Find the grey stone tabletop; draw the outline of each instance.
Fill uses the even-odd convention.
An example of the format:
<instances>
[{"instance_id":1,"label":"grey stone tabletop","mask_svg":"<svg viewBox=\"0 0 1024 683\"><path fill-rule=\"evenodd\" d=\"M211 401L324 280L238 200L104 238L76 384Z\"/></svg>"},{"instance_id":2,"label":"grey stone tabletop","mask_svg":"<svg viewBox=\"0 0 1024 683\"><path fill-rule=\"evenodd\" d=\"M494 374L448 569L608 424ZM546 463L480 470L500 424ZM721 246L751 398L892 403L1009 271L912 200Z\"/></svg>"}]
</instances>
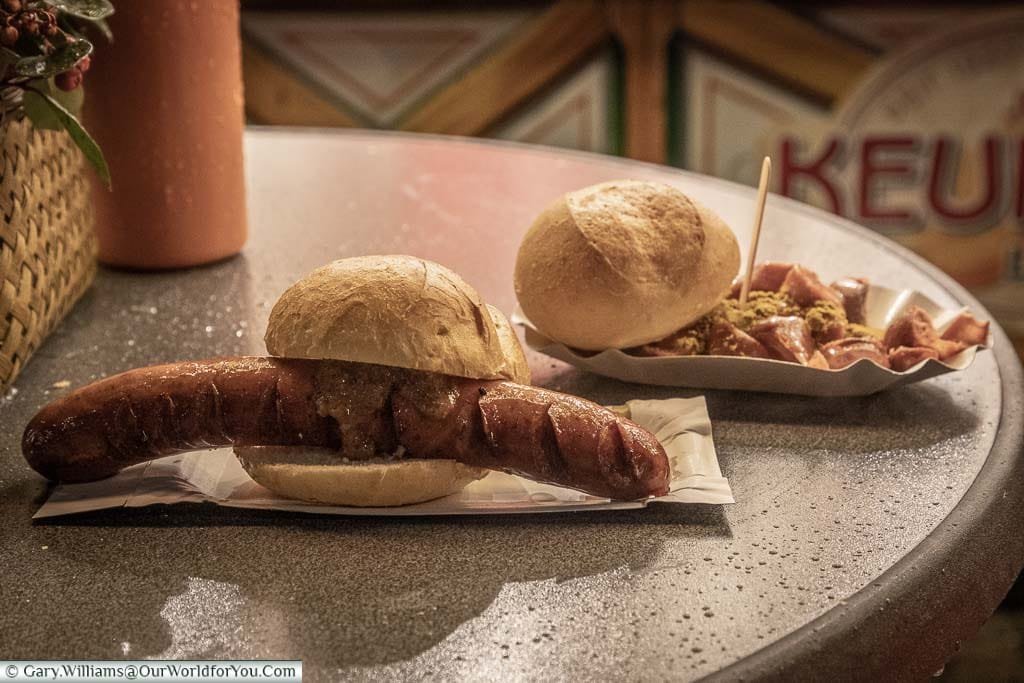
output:
<instances>
[{"instance_id":1,"label":"grey stone tabletop","mask_svg":"<svg viewBox=\"0 0 1024 683\"><path fill-rule=\"evenodd\" d=\"M538 211L561 192L621 176L672 182L721 214L745 242L754 194L745 188L665 168L588 155L501 144L405 135L281 130L249 132L246 147L251 237L241 257L186 272L150 274L104 271L79 306L36 354L0 408L0 658L302 658L308 680L437 678L446 680L689 679L718 674L725 679L844 677L875 672L923 677L937 670L992 612L1024 562L1021 368L1006 337L997 330L994 350L981 353L970 369L868 398L829 399L706 391L719 458L738 502L729 506L655 505L640 511L492 517L368 519L257 512L187 504L89 514L34 524L30 518L48 494L47 484L26 466L19 452L20 431L37 408L67 389L116 372L156 362L263 351L262 335L269 308L291 281L331 259L363 253L409 253L450 265L507 313L514 307L511 273L518 240ZM864 275L881 284L918 289L943 306L982 308L963 289L915 256L845 221L774 196L769 199L761 256L799 261L828 276ZM604 402L699 394L695 391L625 384L587 374L532 352L535 382Z\"/></svg>"}]
</instances>

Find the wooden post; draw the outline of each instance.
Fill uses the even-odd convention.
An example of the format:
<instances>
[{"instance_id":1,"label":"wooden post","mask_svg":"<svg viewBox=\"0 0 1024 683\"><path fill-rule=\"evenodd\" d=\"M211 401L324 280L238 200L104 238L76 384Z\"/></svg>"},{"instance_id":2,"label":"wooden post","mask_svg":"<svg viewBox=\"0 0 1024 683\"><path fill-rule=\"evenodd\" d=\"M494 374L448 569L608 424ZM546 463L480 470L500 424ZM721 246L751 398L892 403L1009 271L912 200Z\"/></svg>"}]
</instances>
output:
<instances>
[{"instance_id":1,"label":"wooden post","mask_svg":"<svg viewBox=\"0 0 1024 683\"><path fill-rule=\"evenodd\" d=\"M668 46L677 22L674 2L670 0L652 0L641 2L630 0L606 0L606 9L612 30L622 45L624 56L624 114L625 154L632 158L649 162L664 163L667 157L667 102Z\"/></svg>"},{"instance_id":2,"label":"wooden post","mask_svg":"<svg viewBox=\"0 0 1024 683\"><path fill-rule=\"evenodd\" d=\"M244 43L242 53L243 78L245 85L245 106L247 114L252 123L271 125L288 125L353 127L361 125L358 121L341 110L337 104L299 79L295 73L251 44Z\"/></svg>"}]
</instances>

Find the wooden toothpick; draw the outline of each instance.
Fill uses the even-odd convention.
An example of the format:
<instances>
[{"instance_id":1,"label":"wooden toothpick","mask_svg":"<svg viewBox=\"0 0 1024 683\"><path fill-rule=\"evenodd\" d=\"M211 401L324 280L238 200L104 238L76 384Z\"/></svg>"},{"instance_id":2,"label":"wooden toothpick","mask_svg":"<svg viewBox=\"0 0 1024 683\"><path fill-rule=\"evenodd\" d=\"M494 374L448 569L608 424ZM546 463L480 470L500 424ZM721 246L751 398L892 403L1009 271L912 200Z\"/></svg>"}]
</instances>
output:
<instances>
[{"instance_id":1,"label":"wooden toothpick","mask_svg":"<svg viewBox=\"0 0 1024 683\"><path fill-rule=\"evenodd\" d=\"M741 305L745 305L749 294L752 276L755 264L767 194L771 171L771 159L767 155L763 161L758 190L751 241L748 256L748 261L741 288L739 301Z\"/></svg>"}]
</instances>

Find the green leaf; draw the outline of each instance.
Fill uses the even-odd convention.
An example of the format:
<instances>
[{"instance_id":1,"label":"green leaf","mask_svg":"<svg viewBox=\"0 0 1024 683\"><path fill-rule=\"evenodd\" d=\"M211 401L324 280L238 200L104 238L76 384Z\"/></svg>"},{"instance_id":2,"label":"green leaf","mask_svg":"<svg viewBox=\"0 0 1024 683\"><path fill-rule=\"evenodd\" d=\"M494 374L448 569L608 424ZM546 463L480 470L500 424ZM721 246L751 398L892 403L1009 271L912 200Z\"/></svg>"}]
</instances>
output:
<instances>
[{"instance_id":1,"label":"green leaf","mask_svg":"<svg viewBox=\"0 0 1024 683\"><path fill-rule=\"evenodd\" d=\"M110 172L104 157L98 145L73 115L52 97L41 91L26 91L26 97L31 93L35 92L51 110L87 159L92 165L103 182L110 188L111 184Z\"/></svg>"},{"instance_id":2,"label":"green leaf","mask_svg":"<svg viewBox=\"0 0 1024 683\"><path fill-rule=\"evenodd\" d=\"M93 21L92 25L95 26L108 42L113 42L114 38L112 31L109 26L109 23L104 19L98 19Z\"/></svg>"},{"instance_id":3,"label":"green leaf","mask_svg":"<svg viewBox=\"0 0 1024 683\"><path fill-rule=\"evenodd\" d=\"M15 63L21 59L21 56L17 53L5 47L0 47L0 66L4 66Z\"/></svg>"},{"instance_id":4,"label":"green leaf","mask_svg":"<svg viewBox=\"0 0 1024 683\"><path fill-rule=\"evenodd\" d=\"M15 74L32 78L45 78L68 70L92 52L92 45L89 41L79 38L76 42L65 45L48 56L39 55L20 59L14 66Z\"/></svg>"},{"instance_id":5,"label":"green leaf","mask_svg":"<svg viewBox=\"0 0 1024 683\"><path fill-rule=\"evenodd\" d=\"M50 106L42 99L42 95L49 96L58 102L74 116L79 115L84 99L84 87L80 86L73 91L64 91L56 87L52 78L32 80L27 84L30 89L25 90L22 104L27 116L37 128L52 130L61 130L65 127L56 116Z\"/></svg>"},{"instance_id":6,"label":"green leaf","mask_svg":"<svg viewBox=\"0 0 1024 683\"><path fill-rule=\"evenodd\" d=\"M23 95L22 106L26 115L36 128L50 130L62 130L64 126L54 111L46 101L43 95L35 91L26 90Z\"/></svg>"},{"instance_id":7,"label":"green leaf","mask_svg":"<svg viewBox=\"0 0 1024 683\"><path fill-rule=\"evenodd\" d=\"M84 86L80 85L77 89L66 91L60 89L55 86L52 78L46 81L48 89L46 92L58 102L74 116L77 118L80 114L84 100L85 92Z\"/></svg>"},{"instance_id":8,"label":"green leaf","mask_svg":"<svg viewBox=\"0 0 1024 683\"><path fill-rule=\"evenodd\" d=\"M114 13L114 8L109 0L45 0L46 3L52 7L63 11L73 16L90 21L99 21L109 16Z\"/></svg>"}]
</instances>

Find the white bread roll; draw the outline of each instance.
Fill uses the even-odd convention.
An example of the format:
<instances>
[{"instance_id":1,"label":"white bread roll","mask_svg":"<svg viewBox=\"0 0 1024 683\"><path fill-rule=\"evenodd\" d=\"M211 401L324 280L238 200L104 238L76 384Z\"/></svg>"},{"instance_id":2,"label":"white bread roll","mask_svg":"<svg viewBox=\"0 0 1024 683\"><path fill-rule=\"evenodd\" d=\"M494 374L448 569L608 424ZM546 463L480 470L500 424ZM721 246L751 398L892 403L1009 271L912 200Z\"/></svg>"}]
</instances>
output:
<instances>
[{"instance_id":1,"label":"white bread roll","mask_svg":"<svg viewBox=\"0 0 1024 683\"><path fill-rule=\"evenodd\" d=\"M450 460L427 460L417 459L344 463L337 452L327 449L287 447L235 447L235 453L249 477L280 496L323 504L364 507L379 507L412 504L443 497L459 491L468 484L487 475L488 470L469 466Z\"/></svg>"},{"instance_id":2,"label":"white bread roll","mask_svg":"<svg viewBox=\"0 0 1024 683\"><path fill-rule=\"evenodd\" d=\"M516 372L504 353L500 332L489 308L483 303L478 293L453 271L433 262L409 256L365 256L339 260L314 271L285 291L271 311L265 341L269 354L283 357L342 360L414 369L472 378L489 379L512 378Z\"/></svg>"},{"instance_id":3,"label":"white bread roll","mask_svg":"<svg viewBox=\"0 0 1024 683\"><path fill-rule=\"evenodd\" d=\"M521 344L508 320L498 309L482 302L477 292L457 275L439 264L409 256L367 256L340 260L312 272L286 291L272 309L265 339L268 351L277 356L354 361L485 379L508 379L529 385L530 372ZM339 452L326 449L290 447L237 447L234 452L252 479L281 496L320 503L349 506L393 506L417 503L449 495L488 474L488 469L467 466L453 460L381 459L366 462L344 461Z\"/></svg>"},{"instance_id":4,"label":"white bread roll","mask_svg":"<svg viewBox=\"0 0 1024 683\"><path fill-rule=\"evenodd\" d=\"M525 235L515 265L515 289L523 312L542 334L551 339L585 351L632 347L661 339L710 311L726 294L740 267L739 247L734 234L719 217L671 186L650 182L624 180L600 184L566 194L542 212Z\"/></svg>"},{"instance_id":5,"label":"white bread roll","mask_svg":"<svg viewBox=\"0 0 1024 683\"><path fill-rule=\"evenodd\" d=\"M531 372L521 344L514 330L505 315L494 306L487 304L487 308L496 327L500 343L508 368L506 377L517 383L527 385L531 385Z\"/></svg>"}]
</instances>

